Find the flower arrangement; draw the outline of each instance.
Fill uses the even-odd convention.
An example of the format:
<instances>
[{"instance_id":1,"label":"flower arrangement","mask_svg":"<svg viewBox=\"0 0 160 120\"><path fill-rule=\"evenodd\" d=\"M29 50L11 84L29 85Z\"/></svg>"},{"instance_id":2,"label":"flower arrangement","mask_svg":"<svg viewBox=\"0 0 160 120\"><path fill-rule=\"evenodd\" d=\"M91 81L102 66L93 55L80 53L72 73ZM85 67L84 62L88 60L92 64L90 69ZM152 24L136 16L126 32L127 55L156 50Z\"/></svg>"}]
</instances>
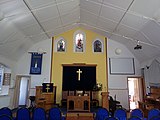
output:
<instances>
[{"instance_id":1,"label":"flower arrangement","mask_svg":"<svg viewBox=\"0 0 160 120\"><path fill-rule=\"evenodd\" d=\"M102 91L102 83L95 83L97 84L93 87L93 91Z\"/></svg>"}]
</instances>

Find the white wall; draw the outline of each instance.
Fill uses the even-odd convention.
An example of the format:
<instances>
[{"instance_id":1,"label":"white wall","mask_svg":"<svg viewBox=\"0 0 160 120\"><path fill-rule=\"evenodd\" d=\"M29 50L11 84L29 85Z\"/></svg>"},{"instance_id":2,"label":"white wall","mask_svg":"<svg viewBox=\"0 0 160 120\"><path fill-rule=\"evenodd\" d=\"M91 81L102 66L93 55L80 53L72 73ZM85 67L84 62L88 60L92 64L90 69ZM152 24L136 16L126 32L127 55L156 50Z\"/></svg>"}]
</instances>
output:
<instances>
[{"instance_id":1,"label":"white wall","mask_svg":"<svg viewBox=\"0 0 160 120\"><path fill-rule=\"evenodd\" d=\"M45 40L38 43L34 45L21 57L17 63L16 72L17 75L27 75L31 76L31 84L30 89L31 87L30 94L31 95L35 95L35 86L42 85L43 82L50 82L50 78L51 62L51 49L52 44L51 39L47 39L49 40ZM46 52L46 54L43 54L42 67L41 75L33 75L29 74L30 70L31 54L27 52L37 52L37 51L39 48L44 49L42 50Z\"/></svg>"},{"instance_id":2,"label":"white wall","mask_svg":"<svg viewBox=\"0 0 160 120\"><path fill-rule=\"evenodd\" d=\"M12 72L11 76L11 80L10 84L9 88L10 86L9 93L10 94L6 95L7 94L0 96L0 108L5 106L6 107L12 107L10 106L11 104L10 103L12 99L11 99L13 95L10 95L11 88L15 87L14 86L15 74L14 70L15 68L16 61L12 61L0 55L0 62L1 64L6 66L5 69L5 73Z\"/></svg>"},{"instance_id":3,"label":"white wall","mask_svg":"<svg viewBox=\"0 0 160 120\"><path fill-rule=\"evenodd\" d=\"M43 41L34 45L29 51L37 51L38 48L42 48L43 50L47 52L47 54L44 54L43 58L42 67L42 74L40 75L31 75L31 90L30 95L35 95L35 86L40 85L44 82L49 82L50 80L50 75L51 57L51 40L46 40L44 41ZM108 74L108 84L110 95L114 96L115 94L117 95L117 99L121 102L123 106L127 109L129 108L128 101L128 96L127 79L128 75L112 75ZM108 58L112 57L121 58L125 57L126 58L134 58L135 62L135 75L131 75L134 76L139 76L140 74L140 67L139 63L131 52L123 45L119 43L112 40L108 40ZM17 65L16 74L23 75L30 75L29 72L31 56L30 54L26 53L21 58L17 63ZM120 48L122 51L120 55L115 54L115 50L116 48ZM109 69L108 67L108 71L109 73ZM130 74L129 76L131 76Z\"/></svg>"},{"instance_id":4,"label":"white wall","mask_svg":"<svg viewBox=\"0 0 160 120\"><path fill-rule=\"evenodd\" d=\"M159 83L159 75L160 77L159 72L159 64L155 65L157 64L154 65L153 63L155 63L155 60L160 63L160 57L156 57L158 56L155 57L143 62L140 64L141 68L144 68L144 79L145 81L146 93L149 93L150 91L149 87L149 83Z\"/></svg>"},{"instance_id":5,"label":"white wall","mask_svg":"<svg viewBox=\"0 0 160 120\"><path fill-rule=\"evenodd\" d=\"M40 85L44 82L50 82L50 78L51 62L51 40L49 39L40 42L32 46L17 62L18 63L2 58L0 55L0 61L4 62L5 64L10 66L13 73L14 73L13 77L14 76L11 82L13 84L10 86L14 87L15 79L15 74L18 75L27 75L31 76L31 84L30 95L35 95L35 86ZM119 100L125 108L128 108L127 81L127 75L112 75L108 74L108 84L110 95L114 96L116 93L117 97L117 100ZM42 71L41 75L31 75L29 74L30 68L31 54L27 53L32 51L36 53L39 48L42 48L48 54L44 54L43 58L42 67ZM108 58L112 57L123 58L123 57L128 58L126 57L132 58L130 57L135 58L132 53L123 45L119 43L109 39L108 42ZM135 59L135 64L136 72L135 76L141 75L140 74L140 69L138 61ZM116 55L115 53L115 49L119 47L122 51L120 55ZM8 101L6 99L6 101L8 105ZM11 97L12 100L13 96L13 94ZM9 103L12 104L12 101ZM14 90L12 87L12 91ZM13 66L16 65L15 67Z\"/></svg>"},{"instance_id":6,"label":"white wall","mask_svg":"<svg viewBox=\"0 0 160 120\"><path fill-rule=\"evenodd\" d=\"M108 59L111 58L134 58L135 66L135 75L110 75L109 66L109 62L108 65L108 86L110 94L110 95L114 97L115 93L117 97L117 100L119 100L123 106L124 108L129 109L128 99L128 95L127 78L129 76L139 76L140 74L140 67L139 63L132 53L123 45L119 43L109 39L108 42ZM121 52L118 56L115 52L115 51L117 48L121 49Z\"/></svg>"},{"instance_id":7,"label":"white wall","mask_svg":"<svg viewBox=\"0 0 160 120\"><path fill-rule=\"evenodd\" d=\"M10 96L0 96L0 108L5 107L9 107L10 101Z\"/></svg>"},{"instance_id":8,"label":"white wall","mask_svg":"<svg viewBox=\"0 0 160 120\"><path fill-rule=\"evenodd\" d=\"M14 89L15 85L16 75L27 75L31 76L31 84L30 88L33 88L30 91L30 95L35 95L35 86L40 85L44 82L50 82L50 75L51 57L51 39L49 39L40 42L34 45L27 51L26 52L18 61L12 61L0 55L0 63L4 64L5 65L11 69L11 83L9 93L10 94L6 96L0 96L0 108L4 106L4 105L11 108L13 107L13 103ZM30 68L31 54L27 53L30 52L38 52L36 51L40 48L41 48L47 53L43 55L42 70L41 75L31 75L29 74ZM9 71L8 69L7 71ZM3 99L5 100L2 100Z\"/></svg>"}]
</instances>

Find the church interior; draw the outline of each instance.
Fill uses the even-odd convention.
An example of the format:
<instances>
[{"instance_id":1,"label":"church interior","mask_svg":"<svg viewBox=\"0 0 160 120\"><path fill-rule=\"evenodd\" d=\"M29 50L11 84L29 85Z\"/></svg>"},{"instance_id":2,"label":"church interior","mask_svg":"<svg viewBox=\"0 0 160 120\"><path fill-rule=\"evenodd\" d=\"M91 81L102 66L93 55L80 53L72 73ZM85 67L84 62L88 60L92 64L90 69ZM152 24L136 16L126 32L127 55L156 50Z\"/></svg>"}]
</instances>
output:
<instances>
[{"instance_id":1,"label":"church interior","mask_svg":"<svg viewBox=\"0 0 160 120\"><path fill-rule=\"evenodd\" d=\"M145 119L152 120L160 120L160 36L159 32L160 28L160 0L67 0L0 0L0 91L0 120L4 119L8 120L16 118L18 120L38 120L38 116L42 119L58 120L62 119L71 120L121 120L120 115L126 120L128 119L133 120ZM11 111L10 115L2 116L4 108ZM141 113L141 117L133 113L137 111ZM23 118L20 114L30 117ZM27 113L20 113L25 110ZM152 116L153 110L155 114ZM7 119L1 117L9 117Z\"/></svg>"}]
</instances>

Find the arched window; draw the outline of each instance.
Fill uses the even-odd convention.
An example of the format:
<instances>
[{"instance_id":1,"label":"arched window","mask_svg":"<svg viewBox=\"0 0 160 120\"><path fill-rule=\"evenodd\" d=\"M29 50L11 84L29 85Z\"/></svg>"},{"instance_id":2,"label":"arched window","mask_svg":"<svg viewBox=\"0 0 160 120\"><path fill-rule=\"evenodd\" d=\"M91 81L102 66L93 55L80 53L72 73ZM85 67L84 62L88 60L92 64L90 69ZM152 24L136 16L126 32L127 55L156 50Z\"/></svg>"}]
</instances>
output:
<instances>
[{"instance_id":1,"label":"arched window","mask_svg":"<svg viewBox=\"0 0 160 120\"><path fill-rule=\"evenodd\" d=\"M64 38L62 37L57 38L54 42L54 51L57 52L66 52L66 42Z\"/></svg>"},{"instance_id":2,"label":"arched window","mask_svg":"<svg viewBox=\"0 0 160 120\"><path fill-rule=\"evenodd\" d=\"M84 52L85 50L85 34L81 31L79 30L75 32L74 35L74 52Z\"/></svg>"},{"instance_id":3,"label":"arched window","mask_svg":"<svg viewBox=\"0 0 160 120\"><path fill-rule=\"evenodd\" d=\"M57 52L65 52L65 41L62 39L60 39L57 43Z\"/></svg>"},{"instance_id":4,"label":"arched window","mask_svg":"<svg viewBox=\"0 0 160 120\"><path fill-rule=\"evenodd\" d=\"M93 46L93 52L103 52L103 44L101 40L97 39L95 41L94 39Z\"/></svg>"}]
</instances>

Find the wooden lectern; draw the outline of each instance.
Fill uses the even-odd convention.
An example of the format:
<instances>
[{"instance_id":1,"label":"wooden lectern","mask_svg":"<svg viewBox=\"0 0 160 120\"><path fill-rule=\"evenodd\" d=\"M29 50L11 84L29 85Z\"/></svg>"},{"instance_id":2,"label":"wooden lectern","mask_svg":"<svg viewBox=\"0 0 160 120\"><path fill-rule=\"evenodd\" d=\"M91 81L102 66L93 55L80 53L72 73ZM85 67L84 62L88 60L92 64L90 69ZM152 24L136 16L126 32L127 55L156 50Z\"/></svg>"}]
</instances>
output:
<instances>
[{"instance_id":1,"label":"wooden lectern","mask_svg":"<svg viewBox=\"0 0 160 120\"><path fill-rule=\"evenodd\" d=\"M103 92L101 93L102 97L102 107L107 109L108 111L109 109L109 101L108 100L109 92Z\"/></svg>"},{"instance_id":2,"label":"wooden lectern","mask_svg":"<svg viewBox=\"0 0 160 120\"><path fill-rule=\"evenodd\" d=\"M90 96L68 96L67 99L67 111L71 111L69 112L73 111L72 112L78 111L85 112L90 112Z\"/></svg>"},{"instance_id":3,"label":"wooden lectern","mask_svg":"<svg viewBox=\"0 0 160 120\"><path fill-rule=\"evenodd\" d=\"M43 92L43 87L41 86L36 86L36 101L35 99L36 103L36 107L41 107L45 109L46 110L48 110L53 107L53 106L56 102L56 86L53 86L53 92Z\"/></svg>"}]
</instances>

